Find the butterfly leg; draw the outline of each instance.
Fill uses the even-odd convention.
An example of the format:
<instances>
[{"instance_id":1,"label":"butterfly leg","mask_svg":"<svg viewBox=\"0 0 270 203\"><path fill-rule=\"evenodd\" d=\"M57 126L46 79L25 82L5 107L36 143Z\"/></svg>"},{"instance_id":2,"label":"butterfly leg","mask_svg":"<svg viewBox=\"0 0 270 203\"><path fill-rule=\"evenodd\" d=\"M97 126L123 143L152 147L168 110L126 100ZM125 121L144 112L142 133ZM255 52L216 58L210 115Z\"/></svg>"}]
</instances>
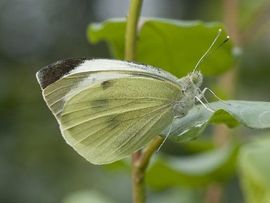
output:
<instances>
[{"instance_id":1,"label":"butterfly leg","mask_svg":"<svg viewBox=\"0 0 270 203\"><path fill-rule=\"evenodd\" d=\"M206 109L211 112L212 112L213 114L214 110L210 108L205 104L203 102L198 96L195 96L195 99L201 103L205 108Z\"/></svg>"},{"instance_id":2,"label":"butterfly leg","mask_svg":"<svg viewBox=\"0 0 270 203\"><path fill-rule=\"evenodd\" d=\"M219 97L210 89L206 87L207 88L204 88L201 92L202 95L204 95L206 91L208 91L215 97L220 101L224 102L224 100L223 100Z\"/></svg>"},{"instance_id":3,"label":"butterfly leg","mask_svg":"<svg viewBox=\"0 0 270 203\"><path fill-rule=\"evenodd\" d=\"M202 89L198 88L197 89L199 93L198 97L201 99L205 99L203 100L207 103L209 103L209 102L205 96L205 89L201 90Z\"/></svg>"},{"instance_id":4,"label":"butterfly leg","mask_svg":"<svg viewBox=\"0 0 270 203\"><path fill-rule=\"evenodd\" d=\"M204 97L205 92L208 91L216 98L220 101L225 105L229 105L231 104L227 103L215 94L212 90L208 88L204 88L201 92L201 93L203 96Z\"/></svg>"},{"instance_id":5,"label":"butterfly leg","mask_svg":"<svg viewBox=\"0 0 270 203\"><path fill-rule=\"evenodd\" d=\"M159 151L169 136L172 129L173 122L176 117L174 117L171 124L170 123L170 127L168 133L167 132L166 136L158 148L156 152L160 152Z\"/></svg>"}]
</instances>

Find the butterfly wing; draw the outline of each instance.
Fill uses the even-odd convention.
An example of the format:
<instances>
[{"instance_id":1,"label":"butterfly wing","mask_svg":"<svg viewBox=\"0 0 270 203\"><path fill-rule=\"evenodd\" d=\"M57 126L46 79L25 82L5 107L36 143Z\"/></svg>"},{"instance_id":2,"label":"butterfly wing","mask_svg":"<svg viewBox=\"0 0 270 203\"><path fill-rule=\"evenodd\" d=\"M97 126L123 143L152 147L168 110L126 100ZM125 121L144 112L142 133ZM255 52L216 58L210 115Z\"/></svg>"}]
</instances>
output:
<instances>
[{"instance_id":1,"label":"butterfly wing","mask_svg":"<svg viewBox=\"0 0 270 203\"><path fill-rule=\"evenodd\" d=\"M159 134L172 120L173 116L172 107L172 102L179 100L180 87L175 83L166 78L148 71L118 70L113 70L109 70L92 72L78 72L69 75L51 84L44 89L43 93L45 100L57 119L63 136L69 145L70 145L82 156L92 163L97 164L109 163L120 159L143 147L147 143L155 136Z\"/></svg>"},{"instance_id":2,"label":"butterfly wing","mask_svg":"<svg viewBox=\"0 0 270 203\"><path fill-rule=\"evenodd\" d=\"M122 158L143 147L151 139L162 131L171 121L173 116L171 102L175 99L179 89L171 84L163 81L138 76L134 77L115 79L91 86L73 96L65 103L63 111L59 120L62 133L68 143L80 154L92 163L99 164L108 163ZM108 85L105 89L102 84Z\"/></svg>"},{"instance_id":3,"label":"butterfly wing","mask_svg":"<svg viewBox=\"0 0 270 203\"><path fill-rule=\"evenodd\" d=\"M44 68L37 72L36 76L39 83L42 89L42 93L45 101L52 112L57 118L61 114L65 100L80 91L84 88L92 85L95 83L104 81L116 78L127 77L132 74L142 75L163 80L167 80L173 83L177 83L177 78L164 70L149 66L122 61L117 60L103 59L99 59L87 60L84 58L73 58L59 61Z\"/></svg>"}]
</instances>

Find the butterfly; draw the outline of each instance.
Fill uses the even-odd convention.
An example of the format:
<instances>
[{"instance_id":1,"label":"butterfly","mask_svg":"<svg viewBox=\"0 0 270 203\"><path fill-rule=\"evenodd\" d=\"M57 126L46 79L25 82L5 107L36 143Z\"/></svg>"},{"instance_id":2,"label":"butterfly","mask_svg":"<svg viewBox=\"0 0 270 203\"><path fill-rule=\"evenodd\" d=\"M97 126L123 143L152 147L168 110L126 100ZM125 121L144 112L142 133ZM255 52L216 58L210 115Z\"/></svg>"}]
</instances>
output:
<instances>
[{"instance_id":1,"label":"butterfly","mask_svg":"<svg viewBox=\"0 0 270 203\"><path fill-rule=\"evenodd\" d=\"M209 111L214 111L204 104L201 99L205 99L204 96L205 91L208 90L219 99L210 89L204 88L201 92L200 87L203 81L203 76L201 72L197 70L198 67L209 53L219 37L222 31L220 28L217 35L208 49L196 64L194 70L185 77L179 78L161 69L147 65L118 60L106 59L95 59L77 58L62 60L52 64L44 68L37 72L36 76L42 90L42 94L45 101L55 117L59 125L62 135L67 143L76 151L87 160L94 164L107 164L121 159L142 148L154 137L170 126L171 127L174 119L184 117L195 104L197 100ZM219 47L226 42L229 38L227 37ZM169 129L166 138L170 133Z\"/></svg>"},{"instance_id":2,"label":"butterfly","mask_svg":"<svg viewBox=\"0 0 270 203\"><path fill-rule=\"evenodd\" d=\"M186 76L179 79L173 75L161 69L150 66L125 61L105 59L96 59L90 60L83 58L75 58L58 61L44 68L37 72L36 76L42 90L42 94L46 103L58 122L62 134L66 142L88 161L94 164L104 164L113 162L121 159L142 148L154 137L171 124L175 117L184 117L195 104L195 100L201 93L199 89L202 83L203 77L200 71L194 71Z\"/></svg>"}]
</instances>

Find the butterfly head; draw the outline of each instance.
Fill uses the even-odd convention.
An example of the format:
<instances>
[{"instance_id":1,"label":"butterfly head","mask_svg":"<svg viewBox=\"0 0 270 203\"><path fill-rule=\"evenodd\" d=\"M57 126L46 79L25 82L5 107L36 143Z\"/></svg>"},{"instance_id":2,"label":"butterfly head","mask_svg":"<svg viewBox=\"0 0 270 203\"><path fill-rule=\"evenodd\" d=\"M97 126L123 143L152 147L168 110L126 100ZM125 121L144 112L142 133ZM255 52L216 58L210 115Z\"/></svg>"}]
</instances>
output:
<instances>
[{"instance_id":1,"label":"butterfly head","mask_svg":"<svg viewBox=\"0 0 270 203\"><path fill-rule=\"evenodd\" d=\"M195 85L196 87L200 87L202 85L203 79L202 73L199 71L195 71L191 73L187 76L189 77L191 83Z\"/></svg>"},{"instance_id":2,"label":"butterfly head","mask_svg":"<svg viewBox=\"0 0 270 203\"><path fill-rule=\"evenodd\" d=\"M202 85L203 79L202 73L199 71L194 71L192 72L186 76L179 79L178 82L181 88L180 99L174 103L174 107L173 108L174 112L174 116L179 117L181 117L187 114L190 109L194 106L195 102L195 97L199 95L200 93L200 89L198 88Z\"/></svg>"},{"instance_id":3,"label":"butterfly head","mask_svg":"<svg viewBox=\"0 0 270 203\"><path fill-rule=\"evenodd\" d=\"M179 79L178 82L180 84L182 91L184 94L188 94L189 93L194 94L202 84L203 80L203 76L201 72L199 71L194 71L192 72L186 76Z\"/></svg>"}]
</instances>

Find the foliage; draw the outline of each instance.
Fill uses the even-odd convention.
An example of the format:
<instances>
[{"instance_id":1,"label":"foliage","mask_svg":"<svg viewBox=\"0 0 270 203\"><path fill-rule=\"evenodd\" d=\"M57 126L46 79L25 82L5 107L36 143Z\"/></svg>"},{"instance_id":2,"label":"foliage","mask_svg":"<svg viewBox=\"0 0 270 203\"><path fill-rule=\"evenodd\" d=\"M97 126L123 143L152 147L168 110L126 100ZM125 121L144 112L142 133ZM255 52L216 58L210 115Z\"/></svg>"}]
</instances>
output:
<instances>
[{"instance_id":1,"label":"foliage","mask_svg":"<svg viewBox=\"0 0 270 203\"><path fill-rule=\"evenodd\" d=\"M218 29L224 26L219 23L205 23L197 21L192 22L163 19L143 19L140 23L140 27L138 35L136 60L139 62L163 68L179 77L184 75L193 70L195 64L210 44ZM237 147L229 146L208 151L200 154L187 157L177 157L163 156L153 163L150 168L147 179L148 184L156 188L165 188L180 185L190 186L207 185L214 181L220 181L225 179L233 173L237 155ZM211 112L202 105L196 105L184 118L176 118L171 126L169 126L162 133L165 137L170 129L170 139L175 142L181 142L193 140L211 123L216 124L224 123L229 127L235 127L241 124L247 127L261 129L266 128L270 128L270 103L264 102L236 101L218 101L220 102L209 103L207 106L215 112ZM123 59L124 51L124 43L125 21L121 19L113 19L97 24L91 24L88 28L87 34L90 42L96 43L105 39L114 57ZM212 76L223 72L233 65L232 43L228 43L223 47L218 49L207 58L200 68L205 76ZM157 178L160 173L166 177L162 179ZM226 36L224 32L220 40Z\"/></svg>"},{"instance_id":2,"label":"foliage","mask_svg":"<svg viewBox=\"0 0 270 203\"><path fill-rule=\"evenodd\" d=\"M175 119L173 123L171 128L171 132L172 136L169 137L176 142L181 142L195 139L209 124L225 124L229 127L235 127L241 124L247 127L257 129L263 129L270 128L270 102L262 102L240 101L234 100L236 101L220 101L207 104L209 108L214 110L214 112L211 112L202 105L198 105L191 109L187 116L180 118ZM170 127L163 131L163 136L166 136Z\"/></svg>"},{"instance_id":3,"label":"foliage","mask_svg":"<svg viewBox=\"0 0 270 203\"><path fill-rule=\"evenodd\" d=\"M238 148L236 146L232 146L228 145L221 148L214 149L198 154L180 157L173 156L162 156L150 166L149 173L148 171L147 181L149 185L157 189L163 189L176 186L193 186L191 187L205 186L211 183L211 182L227 180L233 173L235 166ZM162 179L157 178L161 173L166 177Z\"/></svg>"},{"instance_id":4,"label":"foliage","mask_svg":"<svg viewBox=\"0 0 270 203\"><path fill-rule=\"evenodd\" d=\"M270 141L269 136L256 140L248 144L241 149L239 159L239 166L242 183L247 203L258 203L256 202L265 203L270 203L270 164L268 155L270 152Z\"/></svg>"},{"instance_id":5,"label":"foliage","mask_svg":"<svg viewBox=\"0 0 270 203\"><path fill-rule=\"evenodd\" d=\"M136 61L142 63L152 65L156 67L160 67L170 72L179 77L183 76L190 72L195 66L196 63L208 48L220 28L224 30L224 26L220 23L206 23L199 21L177 21L177 20L146 18L139 23L140 27L138 35L136 54ZM91 24L88 28L87 35L90 42L95 43L105 40L108 44L113 56L119 59L123 59L124 53L124 41L126 22L122 19L113 19L97 24ZM205 75L212 75L219 74L227 70L231 67L233 61L232 52L232 43L228 42L221 48L214 51L204 64L202 64L200 68ZM216 45L217 47L226 37L226 33L223 32Z\"/></svg>"}]
</instances>

